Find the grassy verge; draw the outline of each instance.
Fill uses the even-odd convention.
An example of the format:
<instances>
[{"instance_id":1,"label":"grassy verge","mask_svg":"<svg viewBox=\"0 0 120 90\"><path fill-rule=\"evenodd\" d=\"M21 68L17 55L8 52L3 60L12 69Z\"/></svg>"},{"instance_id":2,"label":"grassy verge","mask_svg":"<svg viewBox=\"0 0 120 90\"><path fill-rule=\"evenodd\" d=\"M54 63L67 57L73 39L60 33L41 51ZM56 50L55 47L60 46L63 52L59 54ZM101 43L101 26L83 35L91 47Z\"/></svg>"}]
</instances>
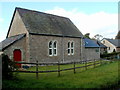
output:
<instances>
[{"instance_id":1,"label":"grassy verge","mask_svg":"<svg viewBox=\"0 0 120 90\"><path fill-rule=\"evenodd\" d=\"M104 88L113 87L118 84L118 62L112 62L114 63L106 64L105 64L101 66L95 67L97 68L93 68L86 70L80 69L76 69L76 74L73 74L73 70L61 72L61 76L59 77L57 77L57 72L51 73L40 73L38 79L36 79L36 75L31 73L19 73L18 76L18 80L4 80L3 83L3 88ZM41 70L45 70L49 68L50 71L52 69L58 66L47 66L49 67L44 66L42 67L38 69ZM62 67L62 68L71 67L70 65ZM27 69L30 70L35 70L34 66L33 68Z\"/></svg>"}]
</instances>

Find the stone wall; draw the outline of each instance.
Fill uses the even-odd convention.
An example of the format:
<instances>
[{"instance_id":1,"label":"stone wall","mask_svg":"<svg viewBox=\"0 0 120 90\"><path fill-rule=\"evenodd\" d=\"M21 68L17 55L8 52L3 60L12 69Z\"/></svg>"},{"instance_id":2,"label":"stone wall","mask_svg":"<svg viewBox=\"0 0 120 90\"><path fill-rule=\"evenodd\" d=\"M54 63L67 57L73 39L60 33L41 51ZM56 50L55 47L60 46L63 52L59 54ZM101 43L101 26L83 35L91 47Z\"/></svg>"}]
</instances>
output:
<instances>
[{"instance_id":1,"label":"stone wall","mask_svg":"<svg viewBox=\"0 0 120 90\"><path fill-rule=\"evenodd\" d=\"M4 53L9 56L11 60L15 59L13 57L13 51L16 49L20 49L22 54L22 61L28 60L26 57L26 38L24 36L23 38L17 41L10 46L4 50Z\"/></svg>"},{"instance_id":2,"label":"stone wall","mask_svg":"<svg viewBox=\"0 0 120 90\"><path fill-rule=\"evenodd\" d=\"M64 61L66 62L67 61L80 60L80 55L81 57L80 52L80 38L72 38L66 37L62 38L64 37L49 36L34 35L30 35L29 39L30 41L30 62L35 62L37 60L40 62L56 62L60 61L64 62ZM51 41L54 41L52 40L57 41L57 56L49 56L48 50L49 51L48 47L48 43ZM74 43L74 48L75 52L74 55L68 55L67 50L68 50L67 46L68 48L67 44L68 46L68 41L73 41Z\"/></svg>"},{"instance_id":3,"label":"stone wall","mask_svg":"<svg viewBox=\"0 0 120 90\"><path fill-rule=\"evenodd\" d=\"M83 52L83 60L87 60L100 59L100 49L98 48L85 48Z\"/></svg>"}]
</instances>

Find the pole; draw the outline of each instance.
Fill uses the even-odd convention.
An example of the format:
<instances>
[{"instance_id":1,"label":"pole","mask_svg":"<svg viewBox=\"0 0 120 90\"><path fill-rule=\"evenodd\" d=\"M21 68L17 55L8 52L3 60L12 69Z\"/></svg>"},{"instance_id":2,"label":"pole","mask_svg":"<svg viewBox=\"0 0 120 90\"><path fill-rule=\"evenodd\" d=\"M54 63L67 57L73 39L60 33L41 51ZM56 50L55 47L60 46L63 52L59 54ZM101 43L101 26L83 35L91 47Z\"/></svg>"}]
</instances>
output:
<instances>
[{"instance_id":1,"label":"pole","mask_svg":"<svg viewBox=\"0 0 120 90\"><path fill-rule=\"evenodd\" d=\"M94 60L94 69L95 67L95 58Z\"/></svg>"},{"instance_id":2,"label":"pole","mask_svg":"<svg viewBox=\"0 0 120 90\"><path fill-rule=\"evenodd\" d=\"M73 66L74 64L74 75L76 73L75 68L75 60Z\"/></svg>"},{"instance_id":3,"label":"pole","mask_svg":"<svg viewBox=\"0 0 120 90\"><path fill-rule=\"evenodd\" d=\"M100 59L100 65L102 65L102 59Z\"/></svg>"},{"instance_id":4,"label":"pole","mask_svg":"<svg viewBox=\"0 0 120 90\"><path fill-rule=\"evenodd\" d=\"M58 60L58 77L60 77L60 64Z\"/></svg>"},{"instance_id":5,"label":"pole","mask_svg":"<svg viewBox=\"0 0 120 90\"><path fill-rule=\"evenodd\" d=\"M87 70L87 59L85 62L85 70Z\"/></svg>"},{"instance_id":6,"label":"pole","mask_svg":"<svg viewBox=\"0 0 120 90\"><path fill-rule=\"evenodd\" d=\"M36 79L38 79L38 61L36 61Z\"/></svg>"}]
</instances>

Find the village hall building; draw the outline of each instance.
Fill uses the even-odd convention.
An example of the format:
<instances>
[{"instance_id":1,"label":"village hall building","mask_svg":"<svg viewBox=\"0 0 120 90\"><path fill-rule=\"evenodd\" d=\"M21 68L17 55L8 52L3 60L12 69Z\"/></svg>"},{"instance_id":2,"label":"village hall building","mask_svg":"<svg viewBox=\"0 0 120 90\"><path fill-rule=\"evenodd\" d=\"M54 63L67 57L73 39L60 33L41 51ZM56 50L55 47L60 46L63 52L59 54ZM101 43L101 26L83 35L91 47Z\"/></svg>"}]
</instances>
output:
<instances>
[{"instance_id":1,"label":"village hall building","mask_svg":"<svg viewBox=\"0 0 120 90\"><path fill-rule=\"evenodd\" d=\"M9 29L7 35L6 39L3 41L2 42L2 51L10 57L10 59L14 60L15 61L34 62L37 60L40 62L56 62L60 61L62 62L73 61L77 61L81 60L81 56L82 40L83 36L81 32L78 29L72 22L71 20L65 17L58 16L37 11L20 8L16 8L13 15Z\"/></svg>"}]
</instances>

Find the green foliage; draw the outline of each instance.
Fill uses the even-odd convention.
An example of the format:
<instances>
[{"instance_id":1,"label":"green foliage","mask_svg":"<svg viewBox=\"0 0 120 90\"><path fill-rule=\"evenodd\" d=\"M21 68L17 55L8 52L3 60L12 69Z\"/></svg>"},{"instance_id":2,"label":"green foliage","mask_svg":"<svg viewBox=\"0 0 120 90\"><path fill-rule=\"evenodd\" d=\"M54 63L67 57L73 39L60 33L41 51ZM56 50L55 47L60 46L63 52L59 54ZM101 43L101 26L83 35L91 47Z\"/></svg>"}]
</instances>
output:
<instances>
[{"instance_id":1,"label":"green foliage","mask_svg":"<svg viewBox=\"0 0 120 90\"><path fill-rule=\"evenodd\" d=\"M14 61L13 63L12 59L11 61L7 55L2 54L2 78L5 79L11 79L16 78L16 74L15 76L12 71L16 69L18 69L15 63Z\"/></svg>"},{"instance_id":2,"label":"green foliage","mask_svg":"<svg viewBox=\"0 0 120 90\"><path fill-rule=\"evenodd\" d=\"M101 56L99 57L104 58L111 59L115 59L118 54L120 54L120 52L113 52L111 53L107 53L101 54Z\"/></svg>"},{"instance_id":3,"label":"green foliage","mask_svg":"<svg viewBox=\"0 0 120 90\"><path fill-rule=\"evenodd\" d=\"M73 74L73 70L61 72L61 76L59 77L57 76L57 72L49 73L40 73L38 79L36 79L36 74L32 73L19 73L19 80L5 80L3 83L3 88L111 88L116 87L113 85L117 85L118 79L118 62L114 62L112 63L100 66L96 68L92 68L87 70L82 70L82 72L81 73L81 69L77 69L76 72L76 74ZM42 70L46 70L46 66L42 66L41 68ZM34 67L31 68L27 70L34 70ZM72 67L68 65L67 67ZM51 68L52 66L51 67L49 66L48 68Z\"/></svg>"},{"instance_id":4,"label":"green foliage","mask_svg":"<svg viewBox=\"0 0 120 90\"><path fill-rule=\"evenodd\" d=\"M86 33L84 36L84 38L86 38L90 39L90 33Z\"/></svg>"}]
</instances>

